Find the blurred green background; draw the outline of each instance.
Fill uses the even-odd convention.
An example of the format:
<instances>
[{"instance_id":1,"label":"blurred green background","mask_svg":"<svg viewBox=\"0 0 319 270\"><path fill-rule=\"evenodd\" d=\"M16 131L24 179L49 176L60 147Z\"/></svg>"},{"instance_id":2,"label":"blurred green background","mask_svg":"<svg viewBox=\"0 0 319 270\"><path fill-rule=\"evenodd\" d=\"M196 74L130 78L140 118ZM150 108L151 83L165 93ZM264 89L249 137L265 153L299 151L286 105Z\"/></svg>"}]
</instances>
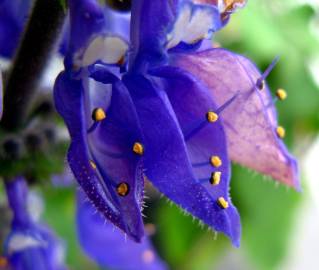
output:
<instances>
[{"instance_id":1,"label":"blurred green background","mask_svg":"<svg viewBox=\"0 0 319 270\"><path fill-rule=\"evenodd\" d=\"M243 234L241 249L235 249L225 237L202 228L191 217L183 215L181 211L153 191L149 191L150 199L146 202L149 206L145 211L146 217L144 222L156 224L156 233L153 238L157 251L172 269L195 270L231 269L258 270L287 269L289 262L297 258L292 258L297 231L302 233L303 229L298 227L303 216L305 207L312 207L310 187L302 165L301 167L303 186L303 193L297 193L244 168L233 166L231 192L234 203L238 208L242 218ZM246 8L233 15L229 25L215 36L215 40L224 47L252 58L262 70L279 54L281 60L267 80L273 91L280 87L285 88L289 96L286 101L278 103L279 121L287 130L286 143L303 165L308 150L312 147L319 129L319 13L319 4L308 4L304 1L290 0L250 0ZM45 220L64 238L67 246L67 261L71 269L83 270L98 269L81 251L77 242L74 221L75 206L74 201L73 188L61 188L53 189L47 185L41 188L46 200ZM318 215L314 205L310 215ZM297 241L297 245L307 245ZM314 264L312 269L317 269Z\"/></svg>"}]
</instances>

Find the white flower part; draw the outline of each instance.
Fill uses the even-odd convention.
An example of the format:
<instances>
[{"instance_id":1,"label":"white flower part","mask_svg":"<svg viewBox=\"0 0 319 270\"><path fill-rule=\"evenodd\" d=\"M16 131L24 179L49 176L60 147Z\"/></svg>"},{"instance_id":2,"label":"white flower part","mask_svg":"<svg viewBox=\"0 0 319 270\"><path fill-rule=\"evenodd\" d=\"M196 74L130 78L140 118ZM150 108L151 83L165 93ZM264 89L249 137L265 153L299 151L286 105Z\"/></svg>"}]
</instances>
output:
<instances>
[{"instance_id":1,"label":"white flower part","mask_svg":"<svg viewBox=\"0 0 319 270\"><path fill-rule=\"evenodd\" d=\"M190 44L194 43L202 39L209 37L209 32L215 28L214 21L216 17L217 9L210 6L204 5L195 5L189 2L181 7L178 17L173 27L172 31L168 34L167 38L168 42L166 47L169 49L177 46L180 42L184 42Z\"/></svg>"},{"instance_id":2,"label":"white flower part","mask_svg":"<svg viewBox=\"0 0 319 270\"><path fill-rule=\"evenodd\" d=\"M30 248L41 247L46 247L46 243L43 241L41 241L29 235L24 234L20 233L15 233L17 234L12 235L8 243L8 253L11 254Z\"/></svg>"},{"instance_id":3,"label":"white flower part","mask_svg":"<svg viewBox=\"0 0 319 270\"><path fill-rule=\"evenodd\" d=\"M167 36L168 41L167 48L171 48L174 47L180 43L183 38L184 33L187 26L191 19L191 15L192 11L191 9L191 5L183 5L183 6L180 11L177 19L174 25L172 32Z\"/></svg>"},{"instance_id":4,"label":"white flower part","mask_svg":"<svg viewBox=\"0 0 319 270\"><path fill-rule=\"evenodd\" d=\"M59 242L54 250L53 257L54 255L54 261L55 261L57 265L63 265L65 261L66 250L65 245Z\"/></svg>"},{"instance_id":5,"label":"white flower part","mask_svg":"<svg viewBox=\"0 0 319 270\"><path fill-rule=\"evenodd\" d=\"M28 194L27 199L27 210L31 219L35 222L39 221L43 212L44 208L43 200L42 199L38 193L34 191L30 191Z\"/></svg>"},{"instance_id":6,"label":"white flower part","mask_svg":"<svg viewBox=\"0 0 319 270\"><path fill-rule=\"evenodd\" d=\"M204 8L197 8L193 13L191 20L187 26L183 40L186 43L192 43L204 38L208 37L209 31L214 28L213 23L212 15L213 17L213 15L210 9Z\"/></svg>"},{"instance_id":7,"label":"white flower part","mask_svg":"<svg viewBox=\"0 0 319 270\"><path fill-rule=\"evenodd\" d=\"M245 0L219 0L218 3L218 10L221 12L227 12L225 11L233 12L239 8L243 8L246 4L247 1Z\"/></svg>"},{"instance_id":8,"label":"white flower part","mask_svg":"<svg viewBox=\"0 0 319 270\"><path fill-rule=\"evenodd\" d=\"M128 49L128 44L123 39L119 38L121 37L104 35L105 36L98 36L93 39L84 51L77 54L74 60L75 66L80 67L85 67L100 61L106 64L115 64L119 62L125 55Z\"/></svg>"}]
</instances>

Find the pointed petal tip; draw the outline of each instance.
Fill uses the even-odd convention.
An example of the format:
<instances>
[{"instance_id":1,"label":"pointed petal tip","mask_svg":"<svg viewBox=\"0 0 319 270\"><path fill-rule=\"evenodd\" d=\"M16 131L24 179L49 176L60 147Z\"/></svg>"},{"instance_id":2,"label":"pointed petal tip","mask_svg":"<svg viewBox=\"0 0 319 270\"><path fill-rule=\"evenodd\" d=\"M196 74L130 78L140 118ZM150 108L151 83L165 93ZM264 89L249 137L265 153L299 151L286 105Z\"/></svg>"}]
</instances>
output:
<instances>
[{"instance_id":1,"label":"pointed petal tip","mask_svg":"<svg viewBox=\"0 0 319 270\"><path fill-rule=\"evenodd\" d=\"M287 179L291 179L291 181L289 181L288 185L292 187L298 192L302 192L302 187L300 179L300 173L298 163L296 159L288 153L287 152L289 162L290 164L290 173L289 171L290 177Z\"/></svg>"},{"instance_id":2,"label":"pointed petal tip","mask_svg":"<svg viewBox=\"0 0 319 270\"><path fill-rule=\"evenodd\" d=\"M126 232L129 237L134 241L138 243L141 243L145 235L144 231L144 227L143 223L140 223L138 226L134 227L130 226Z\"/></svg>"}]
</instances>

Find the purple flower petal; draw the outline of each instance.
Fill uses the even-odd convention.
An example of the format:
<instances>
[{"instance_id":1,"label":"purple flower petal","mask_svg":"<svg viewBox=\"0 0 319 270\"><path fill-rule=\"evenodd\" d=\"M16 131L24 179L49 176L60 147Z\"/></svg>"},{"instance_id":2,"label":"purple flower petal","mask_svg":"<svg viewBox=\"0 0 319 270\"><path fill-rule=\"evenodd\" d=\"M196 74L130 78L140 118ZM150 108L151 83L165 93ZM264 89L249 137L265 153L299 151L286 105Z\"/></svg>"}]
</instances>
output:
<instances>
[{"instance_id":1,"label":"purple flower petal","mask_svg":"<svg viewBox=\"0 0 319 270\"><path fill-rule=\"evenodd\" d=\"M131 61L132 63L134 58L134 70L145 69L145 65L149 65L151 63L160 63L166 60L166 51L163 49L167 40L167 35L168 29L175 19L173 13L173 11L177 4L177 1L160 1L136 0L132 2L131 29L131 39L130 39L133 52Z\"/></svg>"},{"instance_id":2,"label":"purple flower petal","mask_svg":"<svg viewBox=\"0 0 319 270\"><path fill-rule=\"evenodd\" d=\"M135 104L145 138L145 174L155 186L171 200L188 212L201 220L216 230L224 233L231 238L235 246L239 246L240 228L237 214L235 209L230 205L229 209L223 209L218 202L219 197L225 196L227 198L228 169L227 164L227 157L225 151L222 146L225 138L221 137L220 148L216 149L217 153L225 157L225 166L223 168L226 178L223 178L223 188L214 194L214 190L208 191L207 186L203 185L196 176L193 171L192 162L202 158L201 150L203 150L202 144L196 145L197 141L190 140L188 145L185 144L184 137L176 118L174 111L164 90L160 90L162 85L157 85L155 81L152 82L139 75L124 77L124 82L128 88ZM212 169L208 165L207 170L199 170L202 172L208 172L204 176L209 178ZM189 91L196 94L197 89L193 84L187 87L195 87ZM204 163L209 164L211 152L207 158L203 158ZM177 117L186 117L186 115L180 114L179 108L175 107L178 112ZM190 159L188 151L191 152L193 160ZM207 136L206 131L202 134L203 138ZM171 96L174 101L174 105L177 106L175 98ZM196 111L193 120L201 121L196 118ZM197 96L200 100L203 93ZM218 135L224 135L221 130ZM172 92L179 90L172 88ZM192 109L197 110L196 106ZM207 154L206 150L203 155ZM199 151L195 148L198 147Z\"/></svg>"},{"instance_id":3,"label":"purple flower petal","mask_svg":"<svg viewBox=\"0 0 319 270\"><path fill-rule=\"evenodd\" d=\"M68 152L68 158L69 164L76 178L89 198L95 206L103 215L135 240L139 242L143 234L143 225L140 210L143 194L143 173L140 155L134 152L135 143L143 144L135 110L127 90L120 81L113 84L111 101L106 98L99 101L99 107L95 106L87 95L96 89L83 87L84 81L72 79L70 74L63 72L58 77L55 86L54 93L56 108L63 118L69 130L71 138L71 145ZM106 86L95 90L106 92L111 90Z\"/></svg>"},{"instance_id":4,"label":"purple flower petal","mask_svg":"<svg viewBox=\"0 0 319 270\"><path fill-rule=\"evenodd\" d=\"M99 4L98 4L96 0L69 0L70 18L70 32L69 53L73 54L87 46L88 41L95 35L101 34L106 26L103 11Z\"/></svg>"},{"instance_id":5,"label":"purple flower petal","mask_svg":"<svg viewBox=\"0 0 319 270\"><path fill-rule=\"evenodd\" d=\"M276 134L277 122L277 118L271 95L267 86L262 90L258 89L257 84L264 78L253 63L245 57L232 53L223 49L213 49L189 55L179 55L173 60L174 64L187 70L198 77L210 89L216 103L220 106L237 92L239 92L238 96L234 102L223 112L222 116L226 132L230 157L233 161L270 176L288 185L298 189L300 186L298 176L298 170L296 161L288 152L283 142Z\"/></svg>"},{"instance_id":6,"label":"purple flower petal","mask_svg":"<svg viewBox=\"0 0 319 270\"><path fill-rule=\"evenodd\" d=\"M122 270L136 269L143 270L162 270L167 269L165 265L162 261L156 254L148 238L146 237L139 243L134 242L129 239L126 239L124 234L103 218L100 217L100 215L95 213L95 210L91 204L85 200L85 195L82 193L78 193L77 210L77 223L78 235L80 243L85 252L101 267L105 267L113 269Z\"/></svg>"},{"instance_id":7,"label":"purple flower petal","mask_svg":"<svg viewBox=\"0 0 319 270\"><path fill-rule=\"evenodd\" d=\"M220 14L217 8L213 6L193 4L192 1L156 1L138 0L133 2L132 7L132 16L131 39L133 53L131 55L131 69L135 72L145 72L149 66L157 65L165 63L167 59L167 50L170 49L180 51L194 49L198 47L203 39L209 38L209 34L218 30L221 26Z\"/></svg>"},{"instance_id":8,"label":"purple flower petal","mask_svg":"<svg viewBox=\"0 0 319 270\"><path fill-rule=\"evenodd\" d=\"M129 39L130 31L130 12L118 12L108 7L108 5L105 5L104 12L104 14L106 22L107 32L120 35L128 40Z\"/></svg>"},{"instance_id":9,"label":"purple flower petal","mask_svg":"<svg viewBox=\"0 0 319 270\"><path fill-rule=\"evenodd\" d=\"M162 67L153 72L154 75L159 76L165 79L165 89L171 104L176 115L180 126L183 132L188 154L196 177L217 203L220 198L224 198L228 203L228 208L224 210L228 220L231 233L232 240L239 243L240 235L240 219L237 211L231 202L229 194L229 186L231 173L230 163L227 152L226 138L223 126L222 120L218 119L214 122L210 123L207 118L209 112L216 112L217 118L223 107L217 108L213 101L211 93L193 77L189 73L174 67ZM221 165L217 167L213 166L210 161L212 156L218 157L221 161Z\"/></svg>"},{"instance_id":10,"label":"purple flower petal","mask_svg":"<svg viewBox=\"0 0 319 270\"><path fill-rule=\"evenodd\" d=\"M3 57L10 58L13 56L18 44L23 28L28 16L28 13L30 9L32 1L28 0L22 0L24 1L16 0L4 0L0 2L0 53Z\"/></svg>"}]
</instances>

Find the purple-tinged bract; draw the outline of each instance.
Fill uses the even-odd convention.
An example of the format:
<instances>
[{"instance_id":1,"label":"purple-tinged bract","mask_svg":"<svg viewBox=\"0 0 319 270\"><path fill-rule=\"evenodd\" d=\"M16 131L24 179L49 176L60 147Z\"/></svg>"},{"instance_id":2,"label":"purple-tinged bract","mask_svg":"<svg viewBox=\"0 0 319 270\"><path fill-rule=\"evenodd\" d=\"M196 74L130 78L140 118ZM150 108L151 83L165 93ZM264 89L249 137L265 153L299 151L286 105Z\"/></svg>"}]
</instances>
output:
<instances>
[{"instance_id":1,"label":"purple-tinged bract","mask_svg":"<svg viewBox=\"0 0 319 270\"><path fill-rule=\"evenodd\" d=\"M197 76L210 90L217 104L221 105L238 91L238 96L223 114L223 120L227 138L229 153L231 160L245 166L272 177L289 186L299 189L300 187L297 163L295 159L289 154L281 138L279 138L276 130L278 126L276 112L271 94L268 87L264 82L264 78L267 74L262 75L250 60L242 56L235 54L223 49L212 49L202 52L185 55L178 55L173 61L174 65L181 67ZM258 83L263 83L261 90Z\"/></svg>"}]
</instances>

